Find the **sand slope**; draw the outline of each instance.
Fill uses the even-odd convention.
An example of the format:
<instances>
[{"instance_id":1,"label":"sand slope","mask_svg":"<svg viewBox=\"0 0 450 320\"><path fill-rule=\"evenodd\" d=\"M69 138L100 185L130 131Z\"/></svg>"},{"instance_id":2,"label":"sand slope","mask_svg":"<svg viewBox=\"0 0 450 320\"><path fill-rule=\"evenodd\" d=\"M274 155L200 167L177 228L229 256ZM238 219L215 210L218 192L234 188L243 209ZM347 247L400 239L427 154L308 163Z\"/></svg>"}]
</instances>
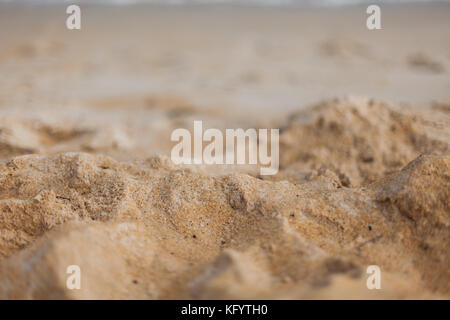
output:
<instances>
[{"instance_id":1,"label":"sand slope","mask_svg":"<svg viewBox=\"0 0 450 320\"><path fill-rule=\"evenodd\" d=\"M349 99L326 102L293 115L282 135L282 170L269 181L245 174L206 174L192 169L175 166L162 156L140 161L119 162L109 157L84 153L64 153L46 156L38 155L17 156L0 164L0 280L0 298L7 298L310 298L449 298L450 232L450 161L447 132L419 115L403 114L380 102ZM367 265L380 265L383 274L382 291L369 291L365 286ZM66 290L66 267L73 264L80 265L82 272L82 289ZM436 130L424 130L423 122Z\"/></svg>"}]
</instances>

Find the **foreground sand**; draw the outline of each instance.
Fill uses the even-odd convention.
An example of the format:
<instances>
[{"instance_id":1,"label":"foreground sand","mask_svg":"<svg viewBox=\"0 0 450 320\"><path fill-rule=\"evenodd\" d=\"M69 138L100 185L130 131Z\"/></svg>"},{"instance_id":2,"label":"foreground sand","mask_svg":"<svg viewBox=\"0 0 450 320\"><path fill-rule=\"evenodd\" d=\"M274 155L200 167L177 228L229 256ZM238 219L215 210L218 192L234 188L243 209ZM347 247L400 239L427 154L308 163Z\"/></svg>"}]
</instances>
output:
<instances>
[{"instance_id":1,"label":"foreground sand","mask_svg":"<svg viewBox=\"0 0 450 320\"><path fill-rule=\"evenodd\" d=\"M327 11L244 10L237 13L230 9L126 9L122 10L93 8L85 14L87 19L83 32L75 35L59 27L58 8L51 7L31 12L13 6L1 11L0 76L0 298L395 298L450 298L450 153L450 84L449 7L413 7L406 13L395 6L388 13L383 35L366 33L359 9ZM279 174L261 178L253 168L183 167L170 164L170 132L177 127L190 127L194 118L217 128L246 127L281 127ZM382 269L382 291L366 289L366 266L376 264ZM75 264L82 269L82 290L66 290L66 267ZM350 97L330 99L347 93L374 96L378 99ZM421 26L405 24L415 15L424 18Z\"/></svg>"}]
</instances>

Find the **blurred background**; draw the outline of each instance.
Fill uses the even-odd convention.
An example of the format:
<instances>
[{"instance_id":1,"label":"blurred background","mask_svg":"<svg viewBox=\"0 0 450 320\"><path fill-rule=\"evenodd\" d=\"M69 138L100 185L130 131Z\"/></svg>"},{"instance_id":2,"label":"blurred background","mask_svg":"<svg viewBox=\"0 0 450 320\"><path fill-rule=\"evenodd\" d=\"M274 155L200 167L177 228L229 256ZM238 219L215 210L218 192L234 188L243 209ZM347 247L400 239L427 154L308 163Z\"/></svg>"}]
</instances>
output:
<instances>
[{"instance_id":1,"label":"blurred background","mask_svg":"<svg viewBox=\"0 0 450 320\"><path fill-rule=\"evenodd\" d=\"M448 102L450 98L450 1L364 1L339 0L309 1L294 0L142 1L125 0L73 1L3 1L0 6L0 136L2 157L35 152L83 151L107 154L119 159L140 158L155 154L170 154L170 132L176 127L192 127L193 120L203 120L209 127L281 127L290 113L322 100L352 95L369 97L415 108L426 108L434 102ZM366 10L368 3L381 5L382 30L369 31L366 27ZM81 30L68 30L65 25L67 17L66 8L70 4L81 4Z\"/></svg>"}]
</instances>

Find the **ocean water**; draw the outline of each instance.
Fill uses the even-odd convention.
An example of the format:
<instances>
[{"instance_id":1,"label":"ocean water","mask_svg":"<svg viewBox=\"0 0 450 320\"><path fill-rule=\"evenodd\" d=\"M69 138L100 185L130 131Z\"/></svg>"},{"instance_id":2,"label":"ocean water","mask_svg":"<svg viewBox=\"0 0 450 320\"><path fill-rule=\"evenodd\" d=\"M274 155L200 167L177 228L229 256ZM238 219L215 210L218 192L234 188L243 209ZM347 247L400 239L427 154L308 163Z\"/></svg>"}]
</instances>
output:
<instances>
[{"instance_id":1,"label":"ocean water","mask_svg":"<svg viewBox=\"0 0 450 320\"><path fill-rule=\"evenodd\" d=\"M0 0L0 3L17 3L40 4L66 3L75 4L81 4L85 3L119 5L129 5L141 3L145 3L163 5L194 5L198 4L207 5L222 4L267 6L291 6L295 5L322 6L336 6L362 4L374 4L391 3L395 4L408 3L434 3L443 2L450 3L450 0Z\"/></svg>"}]
</instances>

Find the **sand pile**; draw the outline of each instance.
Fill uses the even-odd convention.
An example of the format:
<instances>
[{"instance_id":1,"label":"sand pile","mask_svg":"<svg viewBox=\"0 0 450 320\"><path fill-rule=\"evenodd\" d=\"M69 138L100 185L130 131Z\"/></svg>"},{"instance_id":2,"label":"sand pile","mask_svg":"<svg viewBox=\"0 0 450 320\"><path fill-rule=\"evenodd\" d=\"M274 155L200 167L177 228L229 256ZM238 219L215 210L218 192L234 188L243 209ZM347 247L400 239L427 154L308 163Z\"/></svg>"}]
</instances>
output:
<instances>
[{"instance_id":1,"label":"sand pile","mask_svg":"<svg viewBox=\"0 0 450 320\"><path fill-rule=\"evenodd\" d=\"M373 182L382 177L399 170L418 155L432 153L442 154L448 150L448 139L450 135L450 125L448 113L438 112L433 116L441 118L441 128L437 137L431 134L438 124L427 116L421 116L406 109L402 111L383 102L360 98L349 98L345 99L324 102L310 108L292 114L287 127L280 139L280 166L284 171L283 178L297 179L304 180L304 173L313 170L324 170L329 169L338 175L340 183L344 186L360 186Z\"/></svg>"},{"instance_id":2,"label":"sand pile","mask_svg":"<svg viewBox=\"0 0 450 320\"><path fill-rule=\"evenodd\" d=\"M280 137L280 172L269 179L247 174L204 174L199 171L171 164L170 160L160 155L142 160L119 161L107 156L82 152L34 154L11 157L8 153L29 153L29 145L3 135L2 150L7 150L0 167L0 298L132 298L143 299L186 298L450 298L450 282L450 169L448 111L444 108L433 110L433 115L402 113L384 103L362 99L346 99L325 102L291 116ZM367 290L366 285L366 267L374 264L380 266L382 273L382 290ZM81 266L81 290L68 290L66 268L70 265Z\"/></svg>"}]
</instances>

